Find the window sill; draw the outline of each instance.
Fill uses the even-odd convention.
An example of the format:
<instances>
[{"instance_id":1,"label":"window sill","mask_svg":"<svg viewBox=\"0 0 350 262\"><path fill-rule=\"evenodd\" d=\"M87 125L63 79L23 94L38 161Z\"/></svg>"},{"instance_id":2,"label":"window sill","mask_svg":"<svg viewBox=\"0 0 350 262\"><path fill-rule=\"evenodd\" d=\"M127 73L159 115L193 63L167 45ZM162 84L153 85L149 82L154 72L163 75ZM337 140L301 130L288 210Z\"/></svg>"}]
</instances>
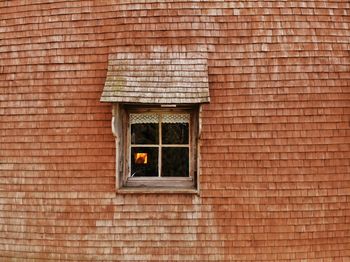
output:
<instances>
[{"instance_id":1,"label":"window sill","mask_svg":"<svg viewBox=\"0 0 350 262\"><path fill-rule=\"evenodd\" d=\"M199 194L198 190L194 188L182 188L162 187L144 187L140 188L134 187L125 187L118 189L116 193L119 194Z\"/></svg>"},{"instance_id":2,"label":"window sill","mask_svg":"<svg viewBox=\"0 0 350 262\"><path fill-rule=\"evenodd\" d=\"M129 177L126 181L124 185L124 187L139 188L178 188L183 189L194 188L194 182L192 178L190 177Z\"/></svg>"},{"instance_id":3,"label":"window sill","mask_svg":"<svg viewBox=\"0 0 350 262\"><path fill-rule=\"evenodd\" d=\"M165 177L161 178L157 177L147 177L149 178L141 177L129 177L125 183L121 188L117 189L117 193L124 194L151 194L155 193L160 194L198 194L198 190L195 188L193 179L190 177Z\"/></svg>"}]
</instances>

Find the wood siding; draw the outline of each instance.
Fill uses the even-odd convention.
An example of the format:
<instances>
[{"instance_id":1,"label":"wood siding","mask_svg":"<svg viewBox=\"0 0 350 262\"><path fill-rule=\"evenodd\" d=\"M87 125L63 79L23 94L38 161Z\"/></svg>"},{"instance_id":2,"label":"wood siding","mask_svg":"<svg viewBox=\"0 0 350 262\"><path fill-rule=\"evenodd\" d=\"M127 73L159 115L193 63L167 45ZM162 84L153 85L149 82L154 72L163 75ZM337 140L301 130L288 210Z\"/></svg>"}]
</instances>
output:
<instances>
[{"instance_id":1,"label":"wood siding","mask_svg":"<svg viewBox=\"0 0 350 262\"><path fill-rule=\"evenodd\" d=\"M47 261L52 260L85 261L347 261L350 255L350 137L349 10L349 0L323 1L310 0L300 1L165 1L160 0L148 1L115 0L107 1L24 1L0 1L0 261ZM146 52L153 46L165 46L172 50L181 47L181 52L207 52L208 79L211 103L202 107L202 129L200 143L200 194L115 194L115 142L111 130L111 105L100 101L108 70L108 56L122 52Z\"/></svg>"}]
</instances>

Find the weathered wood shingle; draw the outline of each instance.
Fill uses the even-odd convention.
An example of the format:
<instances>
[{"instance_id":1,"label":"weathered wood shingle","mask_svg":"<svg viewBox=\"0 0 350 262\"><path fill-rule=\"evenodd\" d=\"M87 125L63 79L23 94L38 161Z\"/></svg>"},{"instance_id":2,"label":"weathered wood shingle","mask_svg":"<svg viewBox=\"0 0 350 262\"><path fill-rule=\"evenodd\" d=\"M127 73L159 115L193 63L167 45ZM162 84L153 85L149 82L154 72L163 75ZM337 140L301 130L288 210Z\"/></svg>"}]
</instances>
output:
<instances>
[{"instance_id":1,"label":"weathered wood shingle","mask_svg":"<svg viewBox=\"0 0 350 262\"><path fill-rule=\"evenodd\" d=\"M116 0L102 1L40 0L30 1L0 1L0 261L246 261L307 262L350 261L350 111L349 0L248 1L220 0ZM202 128L200 144L200 195L170 194L145 194L121 195L115 193L115 140L111 128L111 104L99 102L106 79L108 57L127 53L130 62L150 59L145 53L160 53L168 60L164 53L186 53L189 64L207 57L188 57L208 53L208 71L210 102L202 107Z\"/></svg>"},{"instance_id":2,"label":"weathered wood shingle","mask_svg":"<svg viewBox=\"0 0 350 262\"><path fill-rule=\"evenodd\" d=\"M151 51L142 53L132 52L123 52L109 55L108 70L101 101L106 102L148 103L155 104L178 104L201 103L209 102L209 97L208 74L206 54L191 52L159 52L159 48L153 47Z\"/></svg>"}]
</instances>

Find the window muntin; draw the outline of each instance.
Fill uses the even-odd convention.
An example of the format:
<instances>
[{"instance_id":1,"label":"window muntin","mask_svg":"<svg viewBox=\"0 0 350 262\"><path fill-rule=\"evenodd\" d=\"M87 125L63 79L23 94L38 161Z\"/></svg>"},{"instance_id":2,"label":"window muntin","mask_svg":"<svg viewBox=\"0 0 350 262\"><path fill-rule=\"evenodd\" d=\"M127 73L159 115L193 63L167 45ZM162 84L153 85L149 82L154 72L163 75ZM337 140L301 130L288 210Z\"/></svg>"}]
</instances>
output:
<instances>
[{"instance_id":1,"label":"window muntin","mask_svg":"<svg viewBox=\"0 0 350 262\"><path fill-rule=\"evenodd\" d=\"M130 125L129 129L130 131L130 172L129 177L157 177L161 178L170 177L190 177L190 113L160 112L154 113L131 113L129 117Z\"/></svg>"}]
</instances>

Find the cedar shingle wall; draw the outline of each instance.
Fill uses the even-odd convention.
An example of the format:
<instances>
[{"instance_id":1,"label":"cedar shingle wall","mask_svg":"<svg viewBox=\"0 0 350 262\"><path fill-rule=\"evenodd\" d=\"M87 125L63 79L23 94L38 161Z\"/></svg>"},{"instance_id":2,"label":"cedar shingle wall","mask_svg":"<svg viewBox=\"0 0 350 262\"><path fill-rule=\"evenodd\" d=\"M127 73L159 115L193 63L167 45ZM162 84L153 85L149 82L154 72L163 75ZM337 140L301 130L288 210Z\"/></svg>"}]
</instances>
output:
<instances>
[{"instance_id":1,"label":"cedar shingle wall","mask_svg":"<svg viewBox=\"0 0 350 262\"><path fill-rule=\"evenodd\" d=\"M68 260L171 261L299 261L345 261L350 256L349 87L349 1L145 1L114 1L0 1L0 259ZM108 54L130 49L148 51L150 45L180 46L182 51L207 50L211 104L204 106L202 144L201 196L183 195L115 195L114 159L115 147L110 125L111 106L99 102L106 74Z\"/></svg>"}]
</instances>

